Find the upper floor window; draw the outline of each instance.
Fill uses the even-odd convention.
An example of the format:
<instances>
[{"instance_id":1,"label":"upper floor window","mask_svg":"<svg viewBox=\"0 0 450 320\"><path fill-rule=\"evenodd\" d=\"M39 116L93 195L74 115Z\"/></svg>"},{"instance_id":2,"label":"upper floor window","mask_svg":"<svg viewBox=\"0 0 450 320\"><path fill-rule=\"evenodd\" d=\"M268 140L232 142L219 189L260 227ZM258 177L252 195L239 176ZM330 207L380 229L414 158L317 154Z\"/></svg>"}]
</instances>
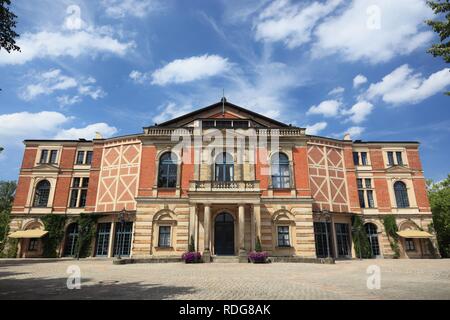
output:
<instances>
[{"instance_id":1,"label":"upper floor window","mask_svg":"<svg viewBox=\"0 0 450 320\"><path fill-rule=\"evenodd\" d=\"M81 178L82 177L75 177L72 182L71 193L69 207L75 208L77 207L81 208L85 207L86 203L87 193L88 190L89 178L85 177Z\"/></svg>"},{"instance_id":2,"label":"upper floor window","mask_svg":"<svg viewBox=\"0 0 450 320\"><path fill-rule=\"evenodd\" d=\"M177 157L174 153L170 152L166 152L160 157L158 175L158 187L163 188L175 188L177 183Z\"/></svg>"},{"instance_id":3,"label":"upper floor window","mask_svg":"<svg viewBox=\"0 0 450 320\"><path fill-rule=\"evenodd\" d=\"M35 207L47 207L48 202L50 193L50 182L47 180L42 180L36 185L34 198L33 205Z\"/></svg>"},{"instance_id":4,"label":"upper floor window","mask_svg":"<svg viewBox=\"0 0 450 320\"><path fill-rule=\"evenodd\" d=\"M43 149L41 151L39 163L43 164L44 163L49 163L53 164L57 163L57 156L58 150L53 150Z\"/></svg>"},{"instance_id":5,"label":"upper floor window","mask_svg":"<svg viewBox=\"0 0 450 320\"><path fill-rule=\"evenodd\" d=\"M289 160L287 156L283 153L277 153L272 156L271 161L272 186L272 187L278 189L282 188L290 188L290 177Z\"/></svg>"},{"instance_id":6,"label":"upper floor window","mask_svg":"<svg viewBox=\"0 0 450 320\"><path fill-rule=\"evenodd\" d=\"M407 188L404 182L400 181L398 181L394 183L394 190L396 201L397 207L400 208L408 208L409 206L409 201L408 197Z\"/></svg>"},{"instance_id":7,"label":"upper floor window","mask_svg":"<svg viewBox=\"0 0 450 320\"><path fill-rule=\"evenodd\" d=\"M238 128L242 129L246 129L250 127L250 124L248 120L225 120L222 119L218 120L203 120L202 123L202 127L206 129L215 127L221 129L226 128L231 129L233 128L238 129Z\"/></svg>"},{"instance_id":8,"label":"upper floor window","mask_svg":"<svg viewBox=\"0 0 450 320\"><path fill-rule=\"evenodd\" d=\"M92 156L93 152L91 151L78 151L77 153L76 164L83 164L90 165L92 161Z\"/></svg>"},{"instance_id":9,"label":"upper floor window","mask_svg":"<svg viewBox=\"0 0 450 320\"><path fill-rule=\"evenodd\" d=\"M404 165L403 156L402 152L400 151L388 151L387 154L387 158L388 166L400 165Z\"/></svg>"},{"instance_id":10,"label":"upper floor window","mask_svg":"<svg viewBox=\"0 0 450 320\"><path fill-rule=\"evenodd\" d=\"M362 179L363 178L358 178L357 180L358 194L360 205L361 208L373 208L375 207L374 200L372 184L372 179L368 178Z\"/></svg>"},{"instance_id":11,"label":"upper floor window","mask_svg":"<svg viewBox=\"0 0 450 320\"><path fill-rule=\"evenodd\" d=\"M353 152L353 159L354 165L366 165L370 164L368 162L367 152Z\"/></svg>"},{"instance_id":12,"label":"upper floor window","mask_svg":"<svg viewBox=\"0 0 450 320\"><path fill-rule=\"evenodd\" d=\"M223 152L216 157L215 164L215 179L216 181L225 182L233 181L234 179L234 163L233 158L229 153L225 152Z\"/></svg>"}]
</instances>

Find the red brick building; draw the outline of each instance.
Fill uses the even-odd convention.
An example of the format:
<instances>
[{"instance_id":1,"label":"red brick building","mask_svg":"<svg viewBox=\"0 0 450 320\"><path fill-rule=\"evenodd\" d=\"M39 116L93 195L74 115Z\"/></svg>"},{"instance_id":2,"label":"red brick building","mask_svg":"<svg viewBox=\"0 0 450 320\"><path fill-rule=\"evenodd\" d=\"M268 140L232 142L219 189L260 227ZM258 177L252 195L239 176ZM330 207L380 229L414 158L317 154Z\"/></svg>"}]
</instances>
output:
<instances>
[{"instance_id":1,"label":"red brick building","mask_svg":"<svg viewBox=\"0 0 450 320\"><path fill-rule=\"evenodd\" d=\"M66 235L57 253L62 256L74 256L78 232L77 218L81 212L98 215L97 231L92 251L92 256L121 256L144 257L179 256L187 250L190 240L206 257L224 255L245 257L260 241L263 249L273 256L291 256L308 258L325 257L347 258L355 257L352 235L352 216L362 216L373 257L393 257L393 252L381 218L387 214L394 215L397 224L401 257L430 257L434 252L435 236L427 229L432 220L419 153L419 143L404 141L352 141L348 135L343 140L307 135L304 129L288 125L227 102L223 101L175 119L144 129L142 133L105 139L99 136L93 140L27 140L12 214L11 235L20 239L19 257L41 256L45 232L41 217L50 214L67 216ZM117 219L121 210L126 210L126 221Z\"/></svg>"}]
</instances>

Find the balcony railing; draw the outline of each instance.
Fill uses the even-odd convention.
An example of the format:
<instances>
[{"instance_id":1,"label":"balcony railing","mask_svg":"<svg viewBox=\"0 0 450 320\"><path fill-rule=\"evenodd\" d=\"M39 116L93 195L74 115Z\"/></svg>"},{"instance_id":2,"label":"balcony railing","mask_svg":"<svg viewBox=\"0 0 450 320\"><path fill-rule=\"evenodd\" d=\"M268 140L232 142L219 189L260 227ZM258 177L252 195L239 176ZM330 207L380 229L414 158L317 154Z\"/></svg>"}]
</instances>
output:
<instances>
[{"instance_id":1,"label":"balcony railing","mask_svg":"<svg viewBox=\"0 0 450 320\"><path fill-rule=\"evenodd\" d=\"M190 187L189 191L221 191L238 192L259 191L260 189L259 181L254 180L254 181L190 181Z\"/></svg>"}]
</instances>

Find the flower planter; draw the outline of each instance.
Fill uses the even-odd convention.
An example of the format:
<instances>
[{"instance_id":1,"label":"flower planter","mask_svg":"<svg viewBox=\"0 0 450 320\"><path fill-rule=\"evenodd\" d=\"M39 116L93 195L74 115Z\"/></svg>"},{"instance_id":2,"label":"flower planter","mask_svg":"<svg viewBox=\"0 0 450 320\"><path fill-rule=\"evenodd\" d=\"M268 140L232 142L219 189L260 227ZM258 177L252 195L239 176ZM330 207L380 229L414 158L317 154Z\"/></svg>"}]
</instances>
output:
<instances>
[{"instance_id":1,"label":"flower planter","mask_svg":"<svg viewBox=\"0 0 450 320\"><path fill-rule=\"evenodd\" d=\"M182 259L183 259L185 263L198 263L202 262L201 259L201 253L199 252L185 252L184 254L183 252Z\"/></svg>"},{"instance_id":2,"label":"flower planter","mask_svg":"<svg viewBox=\"0 0 450 320\"><path fill-rule=\"evenodd\" d=\"M266 252L256 252L254 251L249 253L248 259L253 263L267 263L268 261L268 253Z\"/></svg>"}]
</instances>

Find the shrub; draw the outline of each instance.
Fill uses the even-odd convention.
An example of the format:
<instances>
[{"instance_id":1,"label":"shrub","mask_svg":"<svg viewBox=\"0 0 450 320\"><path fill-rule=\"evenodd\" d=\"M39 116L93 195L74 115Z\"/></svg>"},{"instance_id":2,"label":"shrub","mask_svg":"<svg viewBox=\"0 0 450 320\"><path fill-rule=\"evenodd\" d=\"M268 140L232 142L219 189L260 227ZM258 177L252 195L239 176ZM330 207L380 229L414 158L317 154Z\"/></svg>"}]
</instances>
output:
<instances>
[{"instance_id":1,"label":"shrub","mask_svg":"<svg viewBox=\"0 0 450 320\"><path fill-rule=\"evenodd\" d=\"M263 263L267 262L268 257L268 253L266 252L261 252L253 251L249 253L248 257L251 262L256 263Z\"/></svg>"},{"instance_id":2,"label":"shrub","mask_svg":"<svg viewBox=\"0 0 450 320\"><path fill-rule=\"evenodd\" d=\"M182 258L185 262L186 263L196 263L201 262L201 253L199 252L185 252L184 254L183 252Z\"/></svg>"}]
</instances>

